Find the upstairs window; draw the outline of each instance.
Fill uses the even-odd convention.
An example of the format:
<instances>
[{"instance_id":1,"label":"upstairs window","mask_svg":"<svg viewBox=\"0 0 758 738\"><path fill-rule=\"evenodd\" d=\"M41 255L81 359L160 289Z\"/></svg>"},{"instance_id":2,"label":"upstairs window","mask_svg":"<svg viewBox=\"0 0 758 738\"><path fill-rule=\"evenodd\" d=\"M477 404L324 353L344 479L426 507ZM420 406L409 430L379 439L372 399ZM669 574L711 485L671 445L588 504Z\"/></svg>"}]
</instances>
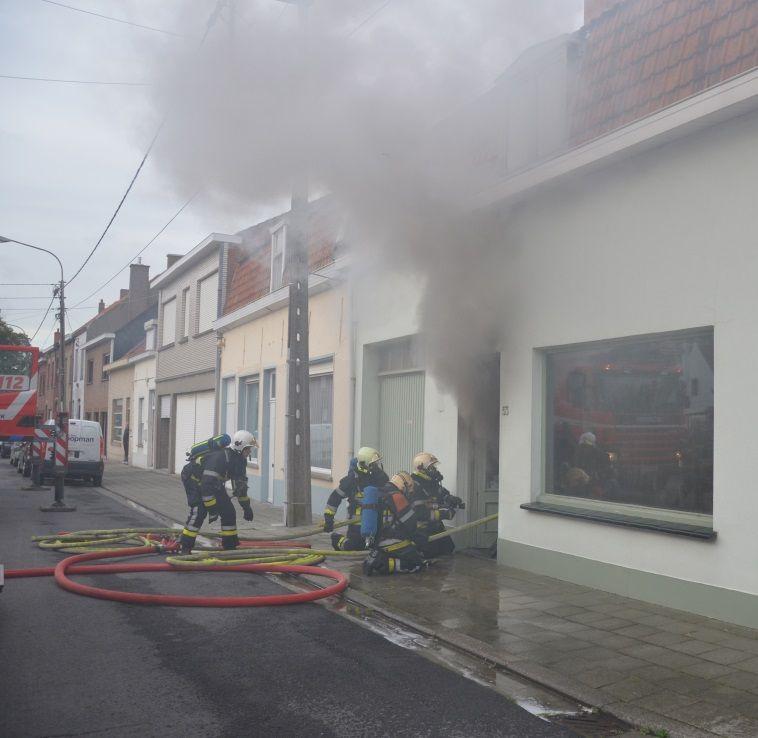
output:
<instances>
[{"instance_id":1,"label":"upstairs window","mask_svg":"<svg viewBox=\"0 0 758 738\"><path fill-rule=\"evenodd\" d=\"M285 236L286 238L285 226L283 225L271 232L271 283L270 288L272 292L281 288L283 284L285 261L286 247Z\"/></svg>"},{"instance_id":2,"label":"upstairs window","mask_svg":"<svg viewBox=\"0 0 758 738\"><path fill-rule=\"evenodd\" d=\"M103 354L102 359L101 377L101 381L108 381L108 375L105 370L105 366L110 363L110 354Z\"/></svg>"},{"instance_id":3,"label":"upstairs window","mask_svg":"<svg viewBox=\"0 0 758 738\"><path fill-rule=\"evenodd\" d=\"M211 329L213 323L217 317L218 293L218 273L215 273L203 279L198 283L197 318L197 333L201 334Z\"/></svg>"},{"instance_id":4,"label":"upstairs window","mask_svg":"<svg viewBox=\"0 0 758 738\"><path fill-rule=\"evenodd\" d=\"M175 342L176 334L176 299L175 297L163 303L162 310L162 321L161 346L167 346Z\"/></svg>"},{"instance_id":5,"label":"upstairs window","mask_svg":"<svg viewBox=\"0 0 758 738\"><path fill-rule=\"evenodd\" d=\"M93 382L94 372L94 360L87 360L87 384L91 384Z\"/></svg>"}]
</instances>

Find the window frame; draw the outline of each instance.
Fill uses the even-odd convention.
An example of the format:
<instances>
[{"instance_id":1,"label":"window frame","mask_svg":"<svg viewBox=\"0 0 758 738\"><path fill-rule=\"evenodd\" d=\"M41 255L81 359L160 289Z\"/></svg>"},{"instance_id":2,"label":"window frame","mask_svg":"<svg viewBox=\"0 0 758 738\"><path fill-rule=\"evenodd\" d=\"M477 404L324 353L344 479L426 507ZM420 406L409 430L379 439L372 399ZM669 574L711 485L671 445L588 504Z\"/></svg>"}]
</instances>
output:
<instances>
[{"instance_id":1,"label":"window frame","mask_svg":"<svg viewBox=\"0 0 758 738\"><path fill-rule=\"evenodd\" d=\"M165 348L174 345L176 341L176 322L177 296L175 294L161 304L161 326L160 334L161 348ZM172 337L170 335L170 340L166 341L166 319L167 309L170 305L174 315L173 324L174 328Z\"/></svg>"},{"instance_id":2,"label":"window frame","mask_svg":"<svg viewBox=\"0 0 758 738\"><path fill-rule=\"evenodd\" d=\"M286 224L282 223L270 229L271 240L270 251L270 292L274 292L284 287L284 275L286 267L287 237ZM274 248L276 237L281 233L281 267L278 277L278 285L274 286L275 282L274 277L275 272L274 268L275 254Z\"/></svg>"},{"instance_id":3,"label":"window frame","mask_svg":"<svg viewBox=\"0 0 758 738\"><path fill-rule=\"evenodd\" d=\"M260 441L261 405L261 383L259 374L243 376L239 378L236 384L237 397L237 413L238 427L250 431L259 443ZM252 431L248 426L246 418L248 398L248 387L256 385L257 391L257 403L255 415L255 425ZM260 464L260 448L255 446L247 460L247 464L254 468L259 468Z\"/></svg>"},{"instance_id":4,"label":"window frame","mask_svg":"<svg viewBox=\"0 0 758 738\"><path fill-rule=\"evenodd\" d=\"M334 464L334 371L331 362L323 367L311 367L309 375L309 399L311 395L310 390L310 384L312 380L322 378L327 376L331 378L331 406L330 410L331 422L330 457L330 467L325 467L315 466L311 463L310 464L311 475L331 477ZM311 459L308 460L312 463L312 457L313 449L311 443ZM312 418L309 426L313 426Z\"/></svg>"},{"instance_id":5,"label":"window frame","mask_svg":"<svg viewBox=\"0 0 758 738\"><path fill-rule=\"evenodd\" d=\"M118 445L122 442L124 425L124 398L113 398L111 405L111 435L110 439L111 445ZM117 416L120 417L120 425L115 424ZM120 411L117 413L117 403L120 403Z\"/></svg>"},{"instance_id":6,"label":"window frame","mask_svg":"<svg viewBox=\"0 0 758 738\"><path fill-rule=\"evenodd\" d=\"M105 382L108 381L108 373L104 369L105 366L110 363L110 353L104 353L102 355L101 378L101 382Z\"/></svg>"},{"instance_id":7,"label":"window frame","mask_svg":"<svg viewBox=\"0 0 758 738\"><path fill-rule=\"evenodd\" d=\"M646 521L648 527L655 529L662 525L663 532L689 533L681 531L664 530L666 526L689 528L712 532L712 536L700 535L695 537L712 539L716 535L713 529L713 514L644 505L620 501L612 501L560 494L547 491L549 436L551 432L551 384L548 372L548 359L550 355L612 348L616 346L673 339L685 339L710 331L715 345L715 331L712 325L661 333L647 333L630 336L539 348L534 350L533 382L534 394L532 480L531 501L521 505L522 509L539 511L540 505L554 508L548 512L560 514L561 507L567 516L579 512L582 517L591 519L595 513L599 522L604 522L603 515L615 515L623 521L614 523L624 525L623 518L628 518L632 527L641 527L638 521Z\"/></svg>"},{"instance_id":8,"label":"window frame","mask_svg":"<svg viewBox=\"0 0 758 738\"><path fill-rule=\"evenodd\" d=\"M194 319L194 326L193 335L198 336L213 330L213 322L218 318L218 298L219 272L216 270L208 274L197 280L195 293L196 297L196 307ZM203 313L203 306L202 299L204 282L216 278L216 287L212 294L212 316L210 320L209 325L205 327L201 326L201 320Z\"/></svg>"}]
</instances>

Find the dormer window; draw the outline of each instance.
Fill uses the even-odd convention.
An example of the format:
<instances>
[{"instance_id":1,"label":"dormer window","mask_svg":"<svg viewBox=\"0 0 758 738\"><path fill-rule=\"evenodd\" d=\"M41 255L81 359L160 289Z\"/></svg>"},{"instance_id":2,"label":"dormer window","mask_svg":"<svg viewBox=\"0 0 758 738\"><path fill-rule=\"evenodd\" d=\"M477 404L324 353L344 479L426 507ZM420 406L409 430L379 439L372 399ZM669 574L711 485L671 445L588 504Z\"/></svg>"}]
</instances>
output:
<instances>
[{"instance_id":1,"label":"dormer window","mask_svg":"<svg viewBox=\"0 0 758 738\"><path fill-rule=\"evenodd\" d=\"M286 247L285 238L285 225L283 224L271 231L271 280L270 289L272 292L280 289L283 285Z\"/></svg>"}]
</instances>

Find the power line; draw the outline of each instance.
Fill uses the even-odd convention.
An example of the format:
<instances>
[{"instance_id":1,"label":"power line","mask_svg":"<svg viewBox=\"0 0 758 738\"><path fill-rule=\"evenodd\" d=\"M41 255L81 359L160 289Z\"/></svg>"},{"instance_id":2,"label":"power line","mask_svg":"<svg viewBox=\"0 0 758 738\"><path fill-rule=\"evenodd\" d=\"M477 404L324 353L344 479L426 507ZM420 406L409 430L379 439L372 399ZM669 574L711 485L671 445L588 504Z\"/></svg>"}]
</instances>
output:
<instances>
[{"instance_id":1,"label":"power line","mask_svg":"<svg viewBox=\"0 0 758 738\"><path fill-rule=\"evenodd\" d=\"M31 81L73 84L96 85L127 86L153 86L149 83L139 82L105 81L69 79L49 78L27 76L0 74L0 78L7 79Z\"/></svg>"},{"instance_id":2,"label":"power line","mask_svg":"<svg viewBox=\"0 0 758 738\"><path fill-rule=\"evenodd\" d=\"M33 335L30 339L30 345L36 337L45 321L46 320L53 303L57 294L53 293L44 316L43 317L39 325Z\"/></svg>"},{"instance_id":3,"label":"power line","mask_svg":"<svg viewBox=\"0 0 758 738\"><path fill-rule=\"evenodd\" d=\"M88 300L109 284L152 244L168 227L196 197L201 190L198 190L181 206L160 230L120 269L101 285L86 297L81 300L75 307Z\"/></svg>"},{"instance_id":4,"label":"power line","mask_svg":"<svg viewBox=\"0 0 758 738\"><path fill-rule=\"evenodd\" d=\"M104 19L143 29L166 34L176 37L185 38L191 38L183 34L163 29L140 24L94 12L75 7L53 0L42 0L42 2L64 8L74 11L94 16Z\"/></svg>"},{"instance_id":5,"label":"power line","mask_svg":"<svg viewBox=\"0 0 758 738\"><path fill-rule=\"evenodd\" d=\"M383 10L393 1L391 0L385 0L385 2L372 12L362 21L345 36L345 38L349 38L355 34L364 26Z\"/></svg>"},{"instance_id":6,"label":"power line","mask_svg":"<svg viewBox=\"0 0 758 738\"><path fill-rule=\"evenodd\" d=\"M0 286L48 286L54 284L49 282L37 283L23 283L14 282L10 283L0 283Z\"/></svg>"},{"instance_id":7,"label":"power line","mask_svg":"<svg viewBox=\"0 0 758 738\"><path fill-rule=\"evenodd\" d=\"M33 300L46 299L49 297L46 295L42 296L10 296L8 297L0 296L0 300Z\"/></svg>"},{"instance_id":8,"label":"power line","mask_svg":"<svg viewBox=\"0 0 758 738\"><path fill-rule=\"evenodd\" d=\"M100 237L87 256L79 268L67 282L68 285L73 281L84 268L102 242L110 227L114 221L140 173L161 131L166 119L164 117L145 153L138 167L120 201Z\"/></svg>"},{"instance_id":9,"label":"power line","mask_svg":"<svg viewBox=\"0 0 758 738\"><path fill-rule=\"evenodd\" d=\"M141 171L167 119L167 113L163 118L141 161L124 194L100 237L79 268L68 281L67 284L72 282L84 268L100 245L119 212ZM227 5L228 0L218 0L206 23L205 31L198 47L202 47L210 31L217 21L222 9ZM52 2L52 0L44 0L47 2Z\"/></svg>"}]
</instances>

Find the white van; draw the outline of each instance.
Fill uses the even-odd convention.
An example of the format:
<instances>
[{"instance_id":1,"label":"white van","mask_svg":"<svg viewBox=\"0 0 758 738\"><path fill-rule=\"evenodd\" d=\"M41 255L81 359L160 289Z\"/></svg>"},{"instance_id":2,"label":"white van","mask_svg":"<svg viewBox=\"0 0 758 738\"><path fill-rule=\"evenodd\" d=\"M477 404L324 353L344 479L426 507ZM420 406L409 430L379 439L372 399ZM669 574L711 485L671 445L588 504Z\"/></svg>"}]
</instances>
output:
<instances>
[{"instance_id":1,"label":"white van","mask_svg":"<svg viewBox=\"0 0 758 738\"><path fill-rule=\"evenodd\" d=\"M91 481L94 486L101 486L104 468L104 441L100 424L96 421L73 419L68 420L68 464L66 479L78 479L84 481ZM43 469L43 476L51 476L53 472L53 453L52 444L47 444L47 452Z\"/></svg>"}]
</instances>

